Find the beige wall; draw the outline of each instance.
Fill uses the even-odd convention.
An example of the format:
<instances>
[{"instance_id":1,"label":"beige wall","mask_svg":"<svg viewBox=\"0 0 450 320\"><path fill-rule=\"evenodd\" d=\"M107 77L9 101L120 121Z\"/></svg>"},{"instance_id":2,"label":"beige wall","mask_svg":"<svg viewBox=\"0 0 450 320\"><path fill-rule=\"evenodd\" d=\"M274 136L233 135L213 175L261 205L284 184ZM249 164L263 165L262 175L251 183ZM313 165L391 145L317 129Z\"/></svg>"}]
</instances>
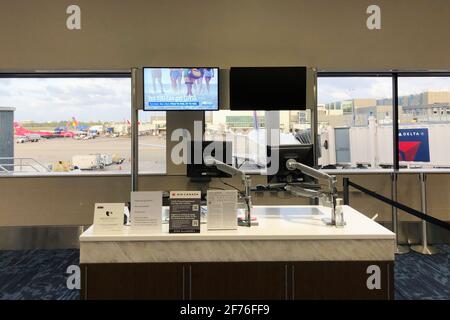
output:
<instances>
[{"instance_id":1,"label":"beige wall","mask_svg":"<svg viewBox=\"0 0 450 320\"><path fill-rule=\"evenodd\" d=\"M104 202L125 202L130 201L130 191L131 181L129 176L105 176L43 177L0 177L0 227L9 226L69 226L90 225L93 221L94 204ZM184 175L170 175L166 176L141 176L139 180L139 190L151 191L156 190L200 190L206 186L190 183ZM309 204L308 200L282 194L283 200L260 193L256 193L252 195L255 204L277 204L281 202L287 204ZM265 183L266 179L262 176L256 176L252 178L253 185ZM241 187L241 182L237 179L225 179L237 187ZM226 186L216 181L209 186L222 188Z\"/></svg>"},{"instance_id":2,"label":"beige wall","mask_svg":"<svg viewBox=\"0 0 450 320\"><path fill-rule=\"evenodd\" d=\"M0 28L1 50L0 69L111 68L127 68L145 65L186 65L195 64L216 65L221 67L245 65L305 65L323 68L354 69L402 68L421 69L450 68L450 43L448 39L450 4L448 0L380 0L374 1L356 0L128 0L1 0L0 5ZM82 31L70 31L66 29L66 6L76 3L82 8ZM374 3L380 5L382 10L382 30L370 31L366 28L367 6Z\"/></svg>"},{"instance_id":3,"label":"beige wall","mask_svg":"<svg viewBox=\"0 0 450 320\"><path fill-rule=\"evenodd\" d=\"M27 226L88 225L92 223L95 202L125 202L130 200L130 178L125 176L110 176L106 177L92 176L82 177L16 177L12 178L0 177L0 226ZM432 174L428 175L427 190L429 214L440 219L450 221L450 203L447 195L450 194L450 174ZM207 187L191 183L183 175L173 176L141 176L139 182L139 190L199 190ZM356 190L351 188L350 203L353 207L371 217L378 213L378 222L389 222L391 218L391 207ZM403 203L416 209L420 210L420 186L417 174L401 174L398 180L398 200ZM387 197L391 195L391 182L389 174L349 175L352 181ZM255 204L309 204L308 199L294 197L284 193L254 192L252 196ZM262 184L266 181L264 176L252 176L253 185ZM418 221L415 218L400 212L399 221ZM235 186L240 187L240 181L236 179L226 179ZM342 191L342 176L338 176L339 191ZM225 187L220 182L216 181L210 187Z\"/></svg>"}]
</instances>

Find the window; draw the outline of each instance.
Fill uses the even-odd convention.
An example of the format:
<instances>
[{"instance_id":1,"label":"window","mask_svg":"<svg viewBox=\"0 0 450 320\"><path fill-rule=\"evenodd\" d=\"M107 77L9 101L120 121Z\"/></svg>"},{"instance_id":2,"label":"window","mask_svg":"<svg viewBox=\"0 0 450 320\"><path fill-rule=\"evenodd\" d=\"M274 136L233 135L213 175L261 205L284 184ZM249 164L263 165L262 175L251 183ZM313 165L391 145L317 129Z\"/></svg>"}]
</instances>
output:
<instances>
[{"instance_id":1,"label":"window","mask_svg":"<svg viewBox=\"0 0 450 320\"><path fill-rule=\"evenodd\" d=\"M416 75L404 75L400 74L398 80L399 127L399 161L401 166L406 166L410 168L423 168L450 167L450 152L447 146L450 135L450 117L449 113L450 105L450 76L431 76L426 74Z\"/></svg>"},{"instance_id":2,"label":"window","mask_svg":"<svg viewBox=\"0 0 450 320\"><path fill-rule=\"evenodd\" d=\"M233 156L235 165L248 172L259 173L261 169L265 169L267 162L267 140L266 131L269 125L270 127L277 130L273 133L279 136L279 141L273 141L274 146L277 142L281 145L306 144L312 144L311 131L311 110L287 111L273 111L269 112L261 111L234 111L222 110L213 112L205 112L205 140L225 140L232 141L233 145Z\"/></svg>"},{"instance_id":3,"label":"window","mask_svg":"<svg viewBox=\"0 0 450 320\"><path fill-rule=\"evenodd\" d=\"M320 146L318 164L326 168L367 167L373 168L392 167L393 159L392 103L392 78L389 76L369 75L319 74L318 81L318 131Z\"/></svg>"},{"instance_id":4,"label":"window","mask_svg":"<svg viewBox=\"0 0 450 320\"><path fill-rule=\"evenodd\" d=\"M130 140L131 82L128 74L119 77L63 76L47 77L37 75L24 77L20 75L0 78L0 106L12 107L11 116L1 133L1 141L14 144L8 149L2 148L2 171L35 173L60 172L130 172ZM7 113L0 110L0 117L4 122Z\"/></svg>"},{"instance_id":5,"label":"window","mask_svg":"<svg viewBox=\"0 0 450 320\"><path fill-rule=\"evenodd\" d=\"M266 127L265 118L265 112L259 111L236 111L222 110L213 112L209 111L205 112L205 131L204 140L227 141L231 141L233 149L233 161L235 165L246 171L259 170L265 167L266 155L266 142L265 131Z\"/></svg>"},{"instance_id":6,"label":"window","mask_svg":"<svg viewBox=\"0 0 450 320\"><path fill-rule=\"evenodd\" d=\"M9 129L0 130L0 172L22 172L40 174L52 172L92 173L107 172L130 172L131 166L131 81L129 73L111 74L61 74L33 74L3 75L0 79L0 127ZM166 173L166 160L165 149L166 121L165 112L139 112L139 173Z\"/></svg>"},{"instance_id":7,"label":"window","mask_svg":"<svg viewBox=\"0 0 450 320\"><path fill-rule=\"evenodd\" d=\"M12 143L12 147L4 148L0 147L1 153L0 171L36 173L59 172L130 172L131 140L130 136L131 86L130 74L115 75L57 75L37 75L0 77L0 106L11 109L0 108L1 134L0 144L7 145Z\"/></svg>"},{"instance_id":8,"label":"window","mask_svg":"<svg viewBox=\"0 0 450 320\"><path fill-rule=\"evenodd\" d=\"M166 173L166 112L157 112L139 111L139 123L138 121L139 135L138 139L139 147L139 173L142 174Z\"/></svg>"},{"instance_id":9,"label":"window","mask_svg":"<svg viewBox=\"0 0 450 320\"><path fill-rule=\"evenodd\" d=\"M311 110L307 109L308 110L302 110L280 111L280 145L297 144L312 144L311 127Z\"/></svg>"}]
</instances>

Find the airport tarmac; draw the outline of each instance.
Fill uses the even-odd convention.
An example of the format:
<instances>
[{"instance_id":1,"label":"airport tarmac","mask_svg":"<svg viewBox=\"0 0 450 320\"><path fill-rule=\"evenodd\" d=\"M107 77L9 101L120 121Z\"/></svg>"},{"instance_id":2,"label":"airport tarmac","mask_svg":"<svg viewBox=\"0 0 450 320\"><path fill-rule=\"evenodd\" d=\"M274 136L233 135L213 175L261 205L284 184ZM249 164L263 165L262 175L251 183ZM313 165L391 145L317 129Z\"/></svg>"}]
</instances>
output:
<instances>
[{"instance_id":1,"label":"airport tarmac","mask_svg":"<svg viewBox=\"0 0 450 320\"><path fill-rule=\"evenodd\" d=\"M17 158L32 158L47 167L59 161L71 161L74 155L105 154L115 155L125 159L123 163L119 165L115 164L105 167L104 171L130 171L131 165L131 137L96 137L98 138L87 140L78 140L71 138L42 139L38 142L33 143L29 142L16 144L14 146L14 156ZM161 173L165 172L165 137L153 136L139 136L139 168L140 172L156 173Z\"/></svg>"}]
</instances>

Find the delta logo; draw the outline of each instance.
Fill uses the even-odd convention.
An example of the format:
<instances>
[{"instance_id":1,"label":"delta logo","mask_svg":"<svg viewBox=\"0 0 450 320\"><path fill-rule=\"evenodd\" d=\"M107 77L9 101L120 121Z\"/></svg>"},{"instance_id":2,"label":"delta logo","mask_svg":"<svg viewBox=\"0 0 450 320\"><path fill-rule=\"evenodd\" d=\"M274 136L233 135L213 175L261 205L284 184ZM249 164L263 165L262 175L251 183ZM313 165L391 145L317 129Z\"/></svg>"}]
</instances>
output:
<instances>
[{"instance_id":1,"label":"delta logo","mask_svg":"<svg viewBox=\"0 0 450 320\"><path fill-rule=\"evenodd\" d=\"M399 161L416 162L430 162L429 144L428 129L426 128L419 128L415 129L399 129Z\"/></svg>"}]
</instances>

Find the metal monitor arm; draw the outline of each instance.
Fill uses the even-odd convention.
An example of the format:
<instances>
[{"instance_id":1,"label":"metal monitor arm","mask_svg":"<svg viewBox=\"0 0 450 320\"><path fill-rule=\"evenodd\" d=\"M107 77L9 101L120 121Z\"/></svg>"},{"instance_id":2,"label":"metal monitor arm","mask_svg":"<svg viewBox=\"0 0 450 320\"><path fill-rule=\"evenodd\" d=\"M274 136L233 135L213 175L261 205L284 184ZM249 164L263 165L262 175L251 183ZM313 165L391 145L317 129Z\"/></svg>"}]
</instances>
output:
<instances>
[{"instance_id":1,"label":"metal monitor arm","mask_svg":"<svg viewBox=\"0 0 450 320\"><path fill-rule=\"evenodd\" d=\"M251 180L250 176L245 174L244 172L229 165L213 158L214 157L205 157L204 160L205 165L209 167L214 166L219 170L232 176L240 176L245 189L245 194L244 199L246 204L245 213L245 219L244 224L250 227L251 225L251 218L252 202L250 193L251 189Z\"/></svg>"},{"instance_id":2,"label":"metal monitor arm","mask_svg":"<svg viewBox=\"0 0 450 320\"><path fill-rule=\"evenodd\" d=\"M331 207L331 220L330 224L336 226L336 208L337 190L336 185L337 181L335 176L332 176L301 163L300 163L293 159L289 159L286 163L287 170L298 170L307 175L318 180L324 180L328 181L328 187L324 190L313 190L294 185L288 185L284 188L288 191L298 196L302 196L310 198L319 198L323 200L327 206Z\"/></svg>"}]
</instances>

